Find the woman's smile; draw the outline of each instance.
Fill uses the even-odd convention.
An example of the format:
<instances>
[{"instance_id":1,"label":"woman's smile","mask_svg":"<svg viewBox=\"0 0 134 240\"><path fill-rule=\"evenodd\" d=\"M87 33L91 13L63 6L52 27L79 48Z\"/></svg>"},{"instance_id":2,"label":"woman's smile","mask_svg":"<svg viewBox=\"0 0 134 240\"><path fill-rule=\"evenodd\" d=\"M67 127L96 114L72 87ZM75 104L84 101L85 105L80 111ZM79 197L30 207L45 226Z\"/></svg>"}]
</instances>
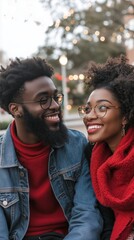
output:
<instances>
[{"instance_id":1,"label":"woman's smile","mask_svg":"<svg viewBox=\"0 0 134 240\"><path fill-rule=\"evenodd\" d=\"M90 95L87 102L87 110L89 107L88 113L84 116L83 120L85 124L87 130L89 142L99 142L104 141L108 143L110 145L114 143L118 143L122 137L121 133L122 131L123 119L120 108L119 103L108 89L100 88L95 90L90 94ZM96 110L96 106L98 107Z\"/></svg>"}]
</instances>

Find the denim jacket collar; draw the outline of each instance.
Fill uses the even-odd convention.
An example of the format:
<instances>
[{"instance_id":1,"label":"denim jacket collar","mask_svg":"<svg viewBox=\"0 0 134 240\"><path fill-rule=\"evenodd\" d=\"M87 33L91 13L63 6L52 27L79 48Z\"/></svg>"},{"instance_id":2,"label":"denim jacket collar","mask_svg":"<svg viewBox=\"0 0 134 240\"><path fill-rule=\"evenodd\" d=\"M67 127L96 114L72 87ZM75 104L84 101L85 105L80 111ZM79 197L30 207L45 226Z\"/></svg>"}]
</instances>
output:
<instances>
[{"instance_id":1,"label":"denim jacket collar","mask_svg":"<svg viewBox=\"0 0 134 240\"><path fill-rule=\"evenodd\" d=\"M1 136L0 141L1 146L0 163L0 167L11 167L18 166L20 165L17 159L17 158L13 144L11 135L10 130L10 125L9 125L7 130L6 133ZM7 150L8 148L8 152Z\"/></svg>"}]
</instances>

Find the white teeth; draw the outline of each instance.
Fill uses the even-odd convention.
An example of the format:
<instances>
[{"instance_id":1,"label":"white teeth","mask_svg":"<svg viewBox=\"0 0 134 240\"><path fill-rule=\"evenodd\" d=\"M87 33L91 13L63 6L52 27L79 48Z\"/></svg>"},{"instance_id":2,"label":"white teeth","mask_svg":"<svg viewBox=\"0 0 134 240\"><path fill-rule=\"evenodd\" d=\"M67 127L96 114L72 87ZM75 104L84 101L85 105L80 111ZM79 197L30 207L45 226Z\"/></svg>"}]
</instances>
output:
<instances>
[{"instance_id":1,"label":"white teeth","mask_svg":"<svg viewBox=\"0 0 134 240\"><path fill-rule=\"evenodd\" d=\"M91 125L93 126L88 126L88 129L98 129L102 127L103 126L97 125Z\"/></svg>"},{"instance_id":2,"label":"white teeth","mask_svg":"<svg viewBox=\"0 0 134 240\"><path fill-rule=\"evenodd\" d=\"M45 118L49 119L57 119L58 115L54 116L49 116Z\"/></svg>"}]
</instances>

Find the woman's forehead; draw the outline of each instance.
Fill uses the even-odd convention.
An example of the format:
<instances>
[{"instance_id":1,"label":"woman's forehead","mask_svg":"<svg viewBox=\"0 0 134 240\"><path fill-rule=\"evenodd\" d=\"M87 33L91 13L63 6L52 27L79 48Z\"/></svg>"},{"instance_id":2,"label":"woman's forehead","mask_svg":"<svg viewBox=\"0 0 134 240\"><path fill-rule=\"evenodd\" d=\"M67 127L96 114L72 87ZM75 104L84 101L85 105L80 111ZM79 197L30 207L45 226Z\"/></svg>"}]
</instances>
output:
<instances>
[{"instance_id":1,"label":"woman's forehead","mask_svg":"<svg viewBox=\"0 0 134 240\"><path fill-rule=\"evenodd\" d=\"M114 95L110 90L103 88L98 88L100 89L96 89L90 94L87 102L94 101L107 101L114 102L112 101L117 102L118 102L118 101Z\"/></svg>"}]
</instances>

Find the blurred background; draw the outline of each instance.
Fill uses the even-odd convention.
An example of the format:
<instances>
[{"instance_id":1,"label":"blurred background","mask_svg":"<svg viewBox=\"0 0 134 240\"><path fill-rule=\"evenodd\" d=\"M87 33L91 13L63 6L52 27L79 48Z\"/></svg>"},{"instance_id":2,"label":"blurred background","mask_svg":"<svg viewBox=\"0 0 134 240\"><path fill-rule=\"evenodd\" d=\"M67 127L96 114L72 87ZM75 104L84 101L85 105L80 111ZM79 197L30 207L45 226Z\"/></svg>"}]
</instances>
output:
<instances>
[{"instance_id":1,"label":"blurred background","mask_svg":"<svg viewBox=\"0 0 134 240\"><path fill-rule=\"evenodd\" d=\"M0 64L6 66L10 60L16 57L23 58L34 56L39 56L45 58L55 69L54 81L59 91L64 93L64 105L63 103L64 118L65 122L68 127L78 129L86 134L83 124L78 115L77 110L78 106L85 103L88 94L84 88L84 74L90 61L101 63L105 62L108 57L115 57L124 54L128 57L130 64L134 64L134 0L61 0L0 0L0 28L1 34L0 41ZM0 108L0 131L7 127L8 122L13 119Z\"/></svg>"}]
</instances>

